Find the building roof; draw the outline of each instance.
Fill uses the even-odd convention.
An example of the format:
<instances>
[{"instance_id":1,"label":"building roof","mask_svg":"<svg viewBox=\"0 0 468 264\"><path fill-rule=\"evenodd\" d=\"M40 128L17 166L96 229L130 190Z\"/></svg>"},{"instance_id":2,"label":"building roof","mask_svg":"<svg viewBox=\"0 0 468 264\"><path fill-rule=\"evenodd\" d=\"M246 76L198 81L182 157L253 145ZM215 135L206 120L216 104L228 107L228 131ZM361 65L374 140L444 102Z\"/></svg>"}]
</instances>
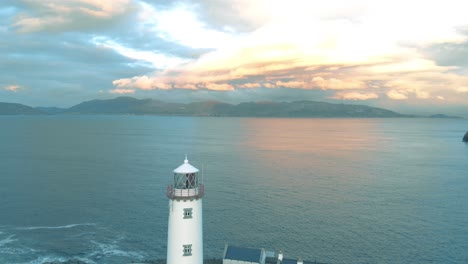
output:
<instances>
[{"instance_id":1,"label":"building roof","mask_svg":"<svg viewBox=\"0 0 468 264\"><path fill-rule=\"evenodd\" d=\"M186 157L184 161L184 163L174 170L174 173L182 174L191 173L197 173L199 170L190 164L189 163L187 157Z\"/></svg>"},{"instance_id":2,"label":"building roof","mask_svg":"<svg viewBox=\"0 0 468 264\"><path fill-rule=\"evenodd\" d=\"M242 248L240 247L228 246L225 254L224 259L237 260L242 261L259 263L261 258L261 249Z\"/></svg>"}]
</instances>

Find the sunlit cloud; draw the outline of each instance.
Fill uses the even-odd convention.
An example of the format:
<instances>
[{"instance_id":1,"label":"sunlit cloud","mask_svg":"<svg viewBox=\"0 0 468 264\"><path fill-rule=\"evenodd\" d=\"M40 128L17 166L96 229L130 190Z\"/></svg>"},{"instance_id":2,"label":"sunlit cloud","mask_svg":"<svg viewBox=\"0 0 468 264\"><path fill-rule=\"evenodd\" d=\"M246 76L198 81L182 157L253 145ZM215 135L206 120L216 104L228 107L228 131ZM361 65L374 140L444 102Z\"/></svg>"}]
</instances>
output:
<instances>
[{"instance_id":1,"label":"sunlit cloud","mask_svg":"<svg viewBox=\"0 0 468 264\"><path fill-rule=\"evenodd\" d=\"M148 76L141 76L137 77L134 77L130 79L125 79L116 80L112 83L118 87L133 87L144 90L159 89L164 89L164 90L173 88L172 85L164 83L158 83L157 80L152 79L147 77Z\"/></svg>"},{"instance_id":2,"label":"sunlit cloud","mask_svg":"<svg viewBox=\"0 0 468 264\"><path fill-rule=\"evenodd\" d=\"M18 85L7 85L9 86L5 86L3 89L7 91L14 92L18 92L21 88L22 90L22 87Z\"/></svg>"},{"instance_id":3,"label":"sunlit cloud","mask_svg":"<svg viewBox=\"0 0 468 264\"><path fill-rule=\"evenodd\" d=\"M281 100L308 99L334 101L359 100L364 104L405 105L467 104L465 96L468 92L468 64L463 59L468 53L468 2L459 0L419 2L375 0L331 0L323 2L296 0L191 0L161 1L139 0L20 0L6 2L6 8L0 8L0 17L5 23L0 26L1 46L9 47L0 51L3 68L0 74L5 86L20 81L29 91L20 94L21 88L1 89L4 96L19 98L30 91L38 95L56 97L69 87L74 87L78 100L122 94L137 94L140 89L148 96L163 94L186 100L181 94L189 94L197 98L237 100ZM58 70L64 69L64 74L57 74ZM71 102L75 95L69 95Z\"/></svg>"},{"instance_id":4,"label":"sunlit cloud","mask_svg":"<svg viewBox=\"0 0 468 264\"><path fill-rule=\"evenodd\" d=\"M427 99L431 98L431 96L429 92L425 91L421 91L417 90L416 92L415 90L416 97L420 99Z\"/></svg>"},{"instance_id":5,"label":"sunlit cloud","mask_svg":"<svg viewBox=\"0 0 468 264\"><path fill-rule=\"evenodd\" d=\"M174 7L168 10L158 10L150 5L143 2L139 2L143 9L139 16L140 20L144 21L144 23L151 25L152 31L158 36L168 41L177 43L186 46L199 49L204 48L206 49L217 48L228 45L232 37L230 33L211 29L208 25L201 21L199 19L193 9L196 5L185 3L178 3L174 5Z\"/></svg>"},{"instance_id":6,"label":"sunlit cloud","mask_svg":"<svg viewBox=\"0 0 468 264\"><path fill-rule=\"evenodd\" d=\"M237 85L238 88L240 88L253 89L262 87L260 83L245 83Z\"/></svg>"},{"instance_id":7,"label":"sunlit cloud","mask_svg":"<svg viewBox=\"0 0 468 264\"><path fill-rule=\"evenodd\" d=\"M150 64L154 68L158 69L162 69L170 67L174 67L183 64L189 60L177 57L164 54L157 51L145 51L133 49L125 46L105 37L93 37L90 42L96 45L96 46L110 49L128 58L135 60L135 63Z\"/></svg>"},{"instance_id":8,"label":"sunlit cloud","mask_svg":"<svg viewBox=\"0 0 468 264\"><path fill-rule=\"evenodd\" d=\"M114 94L134 94L135 92L135 90L131 89L112 89L114 90L110 90L109 93Z\"/></svg>"},{"instance_id":9,"label":"sunlit cloud","mask_svg":"<svg viewBox=\"0 0 468 264\"><path fill-rule=\"evenodd\" d=\"M130 10L131 0L69 0L65 1L59 0L45 0L41 1L31 0L19 0L30 8L29 12L23 12L18 15L13 25L19 32L25 33L43 31L62 31L70 29L77 30L96 27L99 22L97 21L107 20L115 16L123 14Z\"/></svg>"},{"instance_id":10,"label":"sunlit cloud","mask_svg":"<svg viewBox=\"0 0 468 264\"><path fill-rule=\"evenodd\" d=\"M468 87L459 87L455 89L457 93L468 93Z\"/></svg>"},{"instance_id":11,"label":"sunlit cloud","mask_svg":"<svg viewBox=\"0 0 468 264\"><path fill-rule=\"evenodd\" d=\"M433 91L454 90L453 86L466 87L468 80L462 76L452 73L456 67L439 65L419 51L423 47L437 43L458 43L468 40L459 27L468 24L468 20L462 9L466 5L463 1L431 2L422 10L418 4L402 1L361 1L316 3L295 0L291 1L257 1L253 4L242 1L234 2L235 8L246 6L252 14L259 15L258 19L243 16L242 19L256 26L253 31L240 33L211 28L199 20L194 5L180 4L161 12L148 6L146 10L148 19L163 38L193 48L212 48L195 60L173 65L153 74L120 79L113 82L118 88L157 89L207 89L228 91L237 89L274 88L337 90L353 90L353 92L341 92L332 97L344 100L366 100L378 98L378 94L371 90L380 89L390 99L396 100L437 98L444 95L432 95ZM180 23L173 23L181 17Z\"/></svg>"},{"instance_id":12,"label":"sunlit cloud","mask_svg":"<svg viewBox=\"0 0 468 264\"><path fill-rule=\"evenodd\" d=\"M375 99L379 98L379 95L375 93L370 93L352 92L338 92L332 97L333 99L344 100L366 100Z\"/></svg>"},{"instance_id":13,"label":"sunlit cloud","mask_svg":"<svg viewBox=\"0 0 468 264\"><path fill-rule=\"evenodd\" d=\"M229 84L225 84L221 83L220 84L216 83L208 83L206 84L202 87L210 90L223 91L235 90L233 86Z\"/></svg>"},{"instance_id":14,"label":"sunlit cloud","mask_svg":"<svg viewBox=\"0 0 468 264\"><path fill-rule=\"evenodd\" d=\"M408 99L407 93L405 91L401 91L391 90L386 93L387 97L394 100L404 100Z\"/></svg>"}]
</instances>

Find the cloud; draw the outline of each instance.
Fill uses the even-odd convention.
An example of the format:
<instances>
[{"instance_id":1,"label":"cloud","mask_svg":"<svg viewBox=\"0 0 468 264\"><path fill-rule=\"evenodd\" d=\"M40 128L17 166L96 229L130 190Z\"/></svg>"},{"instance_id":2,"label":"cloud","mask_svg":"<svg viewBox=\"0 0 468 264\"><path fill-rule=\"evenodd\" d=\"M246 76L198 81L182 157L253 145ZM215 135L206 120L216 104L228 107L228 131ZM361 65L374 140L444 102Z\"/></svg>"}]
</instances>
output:
<instances>
[{"instance_id":1,"label":"cloud","mask_svg":"<svg viewBox=\"0 0 468 264\"><path fill-rule=\"evenodd\" d=\"M114 90L110 90L109 93L114 94L134 94L135 92L135 90L131 89L112 89Z\"/></svg>"},{"instance_id":2,"label":"cloud","mask_svg":"<svg viewBox=\"0 0 468 264\"><path fill-rule=\"evenodd\" d=\"M368 89L380 89L391 99L409 99L408 94L414 94L416 99L432 99L432 91L452 89L453 85L461 86L468 85L468 80L462 75L455 73L456 67L448 65L439 65L422 51L421 47L438 43L461 43L468 37L456 29L461 25L468 23L465 14L458 9L465 5L462 1L451 1L451 5L431 3L422 11L419 5L398 1L389 3L384 1L363 1L312 3L292 0L288 1L233 1L228 3L235 10L244 8L249 11L225 19L218 17L210 11L204 11L195 4L175 4L162 11L150 7L144 9L152 16L147 16L155 31L163 38L191 48L207 48L208 50L197 58L179 64L175 63L161 71L129 78L120 78L113 83L121 88L152 89L207 89L231 91L238 89L278 88L336 90L352 90L357 94L339 93L343 97L348 96L358 98L377 95ZM201 7L212 3L217 11L226 8L228 4L199 1ZM446 12L452 13L442 22L435 21L433 16L440 17ZM234 29L235 20L244 23L243 31ZM182 15L181 24L186 29L177 28L174 21ZM399 20L393 19L395 14L399 14ZM413 18L416 12L419 19ZM213 28L206 21L212 22Z\"/></svg>"},{"instance_id":3,"label":"cloud","mask_svg":"<svg viewBox=\"0 0 468 264\"><path fill-rule=\"evenodd\" d=\"M387 97L394 100L404 100L408 99L407 93L405 91L401 91L391 90L386 93Z\"/></svg>"},{"instance_id":4,"label":"cloud","mask_svg":"<svg viewBox=\"0 0 468 264\"><path fill-rule=\"evenodd\" d=\"M352 92L338 92L332 97L330 98L341 100L366 100L375 99L379 98L378 94L374 93L370 93Z\"/></svg>"},{"instance_id":5,"label":"cloud","mask_svg":"<svg viewBox=\"0 0 468 264\"><path fill-rule=\"evenodd\" d=\"M21 88L22 90L22 87L18 85L7 85L9 86L5 86L4 89L4 90L14 92L18 92Z\"/></svg>"},{"instance_id":6,"label":"cloud","mask_svg":"<svg viewBox=\"0 0 468 264\"><path fill-rule=\"evenodd\" d=\"M424 48L423 51L427 56L437 62L438 65L447 66L451 66L468 67L468 60L464 59L468 57L468 42L465 41L461 43L457 42L453 43L438 43Z\"/></svg>"},{"instance_id":7,"label":"cloud","mask_svg":"<svg viewBox=\"0 0 468 264\"><path fill-rule=\"evenodd\" d=\"M90 42L94 44L98 47L107 48L113 50L118 53L130 59L135 60L135 62L139 62L145 64L149 63L152 67L158 69L162 69L166 68L181 65L189 60L178 57L168 55L161 53L157 51L147 51L134 49L126 47L112 40L105 37L93 37Z\"/></svg>"},{"instance_id":8,"label":"cloud","mask_svg":"<svg viewBox=\"0 0 468 264\"><path fill-rule=\"evenodd\" d=\"M26 99L36 97L43 102L55 100L65 104L108 96L112 93L136 93L143 89L145 95L164 96L172 100L176 98L201 100L218 98L237 102L254 98L258 100L297 100L305 98L316 100L360 100L375 104L431 104L444 98L444 104L467 104L463 96L468 90L468 65L465 58L468 50L467 16L468 2L459 0L430 1L421 8L421 4L404 1L332 0L323 2L296 0L183 0L177 1L151 0L17 0L7 0L0 9L0 17L5 23L0 27L0 91L4 97ZM1 88L16 83L28 88L28 93L7 91Z\"/></svg>"},{"instance_id":9,"label":"cloud","mask_svg":"<svg viewBox=\"0 0 468 264\"><path fill-rule=\"evenodd\" d=\"M94 29L105 21L112 20L113 17L123 15L134 10L131 0L69 0L65 1L59 0L46 0L42 1L28 0L19 0L23 5L29 8L18 15L13 25L19 32L26 33L42 31L49 31L56 32L72 30L79 30Z\"/></svg>"},{"instance_id":10,"label":"cloud","mask_svg":"<svg viewBox=\"0 0 468 264\"><path fill-rule=\"evenodd\" d=\"M214 83L206 83L208 84L204 84L202 87L209 90L223 91L227 91L234 90L234 88L233 86L229 84L225 84L221 83L222 84Z\"/></svg>"},{"instance_id":11,"label":"cloud","mask_svg":"<svg viewBox=\"0 0 468 264\"><path fill-rule=\"evenodd\" d=\"M284 81L278 80L280 81L276 81L274 84L275 87L292 88L300 88L305 89L309 87L309 84L303 81Z\"/></svg>"},{"instance_id":12,"label":"cloud","mask_svg":"<svg viewBox=\"0 0 468 264\"><path fill-rule=\"evenodd\" d=\"M141 5L143 9L139 16L140 20L142 20L147 24L151 25L153 33L157 35L161 38L171 42L178 43L185 46L197 49L202 48L206 49L217 48L227 45L232 39L231 33L212 29L205 23L199 20L197 15L195 12L196 5L184 3L176 3L169 9L160 9L158 10L152 6L141 1Z\"/></svg>"},{"instance_id":13,"label":"cloud","mask_svg":"<svg viewBox=\"0 0 468 264\"><path fill-rule=\"evenodd\" d=\"M261 84L259 83L245 83L241 84L238 84L237 87L240 88L244 88L251 89L260 88L261 86Z\"/></svg>"},{"instance_id":14,"label":"cloud","mask_svg":"<svg viewBox=\"0 0 468 264\"><path fill-rule=\"evenodd\" d=\"M112 81L119 78L134 76L152 70L148 65L135 64L135 60L121 55L110 48L98 46L90 42L86 34L19 34L14 31L8 31L0 34L0 91L2 100L19 102L42 106L50 105L64 107L68 107L85 100L89 100L104 97L97 90L102 89L107 91L113 88ZM18 84L25 88L19 90L15 94L2 88L12 84Z\"/></svg>"},{"instance_id":15,"label":"cloud","mask_svg":"<svg viewBox=\"0 0 468 264\"><path fill-rule=\"evenodd\" d=\"M459 87L455 89L457 93L468 93L468 87Z\"/></svg>"},{"instance_id":16,"label":"cloud","mask_svg":"<svg viewBox=\"0 0 468 264\"><path fill-rule=\"evenodd\" d=\"M431 96L429 92L425 91L423 91L417 90L416 92L415 90L416 97L420 99L427 99L431 98Z\"/></svg>"},{"instance_id":17,"label":"cloud","mask_svg":"<svg viewBox=\"0 0 468 264\"><path fill-rule=\"evenodd\" d=\"M366 84L362 81L348 76L341 80L334 77L330 78L327 79L320 76L317 76L312 78L311 82L313 87L318 87L322 89L329 89L336 90L347 89L366 88ZM341 76L341 78L345 77Z\"/></svg>"},{"instance_id":18,"label":"cloud","mask_svg":"<svg viewBox=\"0 0 468 264\"><path fill-rule=\"evenodd\" d=\"M125 79L121 79L113 81L113 84L117 87L133 87L139 89L145 90L158 89L173 89L172 85L165 83L158 82L157 80L149 78L148 76L137 76L139 77L134 77Z\"/></svg>"},{"instance_id":19,"label":"cloud","mask_svg":"<svg viewBox=\"0 0 468 264\"><path fill-rule=\"evenodd\" d=\"M264 9L259 8L259 2L265 3L265 0L250 1L252 0L236 0L230 1L208 0L195 1L197 5L195 6L197 14L199 14L199 18L213 26L214 28L221 29L232 32L249 32L259 27L268 19L269 19L268 14Z\"/></svg>"}]
</instances>

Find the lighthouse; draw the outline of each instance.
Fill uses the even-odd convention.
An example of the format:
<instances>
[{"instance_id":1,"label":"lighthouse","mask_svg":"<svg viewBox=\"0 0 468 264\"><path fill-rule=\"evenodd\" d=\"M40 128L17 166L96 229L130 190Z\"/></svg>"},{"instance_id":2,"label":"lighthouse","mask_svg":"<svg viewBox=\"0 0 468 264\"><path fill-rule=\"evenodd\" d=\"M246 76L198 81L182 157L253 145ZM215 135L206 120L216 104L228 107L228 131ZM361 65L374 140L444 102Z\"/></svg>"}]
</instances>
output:
<instances>
[{"instance_id":1,"label":"lighthouse","mask_svg":"<svg viewBox=\"0 0 468 264\"><path fill-rule=\"evenodd\" d=\"M203 243L202 210L202 198L204 194L204 186L202 185L198 174L199 170L190 164L186 156L183 164L174 170L173 183L167 187L167 196L169 200L168 234L167 247L167 264L203 264Z\"/></svg>"}]
</instances>

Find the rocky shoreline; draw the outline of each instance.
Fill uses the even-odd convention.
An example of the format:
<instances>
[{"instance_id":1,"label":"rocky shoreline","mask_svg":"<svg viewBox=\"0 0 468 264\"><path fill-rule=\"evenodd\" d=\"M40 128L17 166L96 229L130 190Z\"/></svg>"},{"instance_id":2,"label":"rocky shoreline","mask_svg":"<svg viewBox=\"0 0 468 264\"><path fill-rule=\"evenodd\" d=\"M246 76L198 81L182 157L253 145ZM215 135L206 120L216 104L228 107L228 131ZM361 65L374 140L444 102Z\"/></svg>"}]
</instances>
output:
<instances>
[{"instance_id":1,"label":"rocky shoreline","mask_svg":"<svg viewBox=\"0 0 468 264\"><path fill-rule=\"evenodd\" d=\"M89 264L85 262L80 260L75 259L71 259L63 262L58 261L50 262L45 262L42 264ZM135 262L132 263L145 264L166 264L166 260L164 259L160 259L158 260L146 260ZM205 261L204 259L204 264L222 264L222 259L206 259Z\"/></svg>"}]
</instances>

